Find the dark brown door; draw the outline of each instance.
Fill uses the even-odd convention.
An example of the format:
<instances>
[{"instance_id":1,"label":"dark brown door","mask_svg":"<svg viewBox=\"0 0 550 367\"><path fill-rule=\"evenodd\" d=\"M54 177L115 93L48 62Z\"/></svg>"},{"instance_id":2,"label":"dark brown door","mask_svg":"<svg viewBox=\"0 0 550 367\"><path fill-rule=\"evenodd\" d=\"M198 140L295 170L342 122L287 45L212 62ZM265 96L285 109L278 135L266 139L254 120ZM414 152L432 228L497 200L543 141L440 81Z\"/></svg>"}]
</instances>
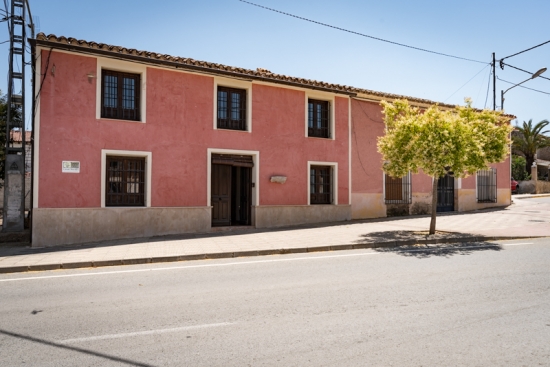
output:
<instances>
[{"instance_id":1,"label":"dark brown door","mask_svg":"<svg viewBox=\"0 0 550 367\"><path fill-rule=\"evenodd\" d=\"M233 166L232 169L232 186L231 190L232 194L232 224L239 225L250 225L251 195L251 173L252 169L248 167Z\"/></svg>"},{"instance_id":2,"label":"dark brown door","mask_svg":"<svg viewBox=\"0 0 550 367\"><path fill-rule=\"evenodd\" d=\"M212 169L211 195L212 209L212 226L226 226L231 225L231 165L213 164Z\"/></svg>"}]
</instances>

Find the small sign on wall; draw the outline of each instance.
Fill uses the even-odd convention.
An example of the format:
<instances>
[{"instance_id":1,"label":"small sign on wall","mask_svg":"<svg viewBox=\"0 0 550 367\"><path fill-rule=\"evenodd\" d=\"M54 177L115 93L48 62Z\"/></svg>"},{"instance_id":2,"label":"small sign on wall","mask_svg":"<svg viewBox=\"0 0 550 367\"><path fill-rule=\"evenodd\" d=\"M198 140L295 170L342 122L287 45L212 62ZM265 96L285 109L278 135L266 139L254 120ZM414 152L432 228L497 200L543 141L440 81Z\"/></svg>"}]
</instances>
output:
<instances>
[{"instance_id":1,"label":"small sign on wall","mask_svg":"<svg viewBox=\"0 0 550 367\"><path fill-rule=\"evenodd\" d=\"M62 161L62 172L65 173L80 173L80 162L78 161Z\"/></svg>"}]
</instances>

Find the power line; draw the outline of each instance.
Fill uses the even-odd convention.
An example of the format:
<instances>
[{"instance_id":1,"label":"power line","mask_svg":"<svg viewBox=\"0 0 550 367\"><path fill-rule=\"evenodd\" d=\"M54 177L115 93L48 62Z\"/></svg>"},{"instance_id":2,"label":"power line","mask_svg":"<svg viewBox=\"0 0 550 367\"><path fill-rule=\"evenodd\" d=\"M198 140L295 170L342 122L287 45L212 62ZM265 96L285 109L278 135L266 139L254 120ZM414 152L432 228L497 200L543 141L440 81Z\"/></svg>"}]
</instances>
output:
<instances>
[{"instance_id":1,"label":"power line","mask_svg":"<svg viewBox=\"0 0 550 367\"><path fill-rule=\"evenodd\" d=\"M531 50L546 44L549 43L550 43L550 39L549 41L544 42L540 44L527 49L514 54L500 59L501 62L505 59L515 56L520 54Z\"/></svg>"},{"instance_id":2,"label":"power line","mask_svg":"<svg viewBox=\"0 0 550 367\"><path fill-rule=\"evenodd\" d=\"M519 86L519 87L533 91L545 94L550 95L550 93L527 87L520 85ZM517 84L509 81L507 81L502 79L497 76L497 79L506 83L511 84Z\"/></svg>"},{"instance_id":3,"label":"power line","mask_svg":"<svg viewBox=\"0 0 550 367\"><path fill-rule=\"evenodd\" d=\"M484 107L485 110L487 102L490 88L490 84L492 73L492 69L491 67L489 74L487 89L486 97Z\"/></svg>"},{"instance_id":4,"label":"power line","mask_svg":"<svg viewBox=\"0 0 550 367\"><path fill-rule=\"evenodd\" d=\"M520 68L507 64L503 62L501 62L501 67L502 69L504 64L505 65L517 70L527 73L531 75L535 74L533 73ZM541 75L539 75L538 78L542 78L548 80L550 80L550 78L545 77Z\"/></svg>"},{"instance_id":5,"label":"power line","mask_svg":"<svg viewBox=\"0 0 550 367\"><path fill-rule=\"evenodd\" d=\"M445 103L466 85L472 80L489 66L492 65L489 63L486 65L478 72L471 78L459 88L451 95L443 102Z\"/></svg>"},{"instance_id":6,"label":"power line","mask_svg":"<svg viewBox=\"0 0 550 367\"><path fill-rule=\"evenodd\" d=\"M396 42L376 37L353 31L324 23L288 13L243 0L238 0L238 1L254 6L295 18L334 29L353 34L372 39L408 48L438 55L462 60L467 61L486 64L486 62L475 60L453 55L443 53L429 50Z\"/></svg>"}]
</instances>

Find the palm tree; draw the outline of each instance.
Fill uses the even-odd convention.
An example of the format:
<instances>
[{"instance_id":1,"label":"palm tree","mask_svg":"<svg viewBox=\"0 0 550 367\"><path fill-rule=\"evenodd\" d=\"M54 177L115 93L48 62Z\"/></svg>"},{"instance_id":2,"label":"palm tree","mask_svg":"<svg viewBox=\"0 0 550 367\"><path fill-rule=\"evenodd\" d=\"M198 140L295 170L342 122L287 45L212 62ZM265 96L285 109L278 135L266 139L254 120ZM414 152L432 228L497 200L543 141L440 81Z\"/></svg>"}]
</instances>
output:
<instances>
[{"instance_id":1,"label":"palm tree","mask_svg":"<svg viewBox=\"0 0 550 367\"><path fill-rule=\"evenodd\" d=\"M525 155L526 163L526 169L529 174L532 165L533 164L535 155L538 149L550 146L550 137L543 135L550 132L550 130L541 131L550 123L548 120L543 120L533 126L532 119L527 122L523 121L523 126L516 126L516 132L512 132L513 138L513 149L520 152Z\"/></svg>"}]
</instances>

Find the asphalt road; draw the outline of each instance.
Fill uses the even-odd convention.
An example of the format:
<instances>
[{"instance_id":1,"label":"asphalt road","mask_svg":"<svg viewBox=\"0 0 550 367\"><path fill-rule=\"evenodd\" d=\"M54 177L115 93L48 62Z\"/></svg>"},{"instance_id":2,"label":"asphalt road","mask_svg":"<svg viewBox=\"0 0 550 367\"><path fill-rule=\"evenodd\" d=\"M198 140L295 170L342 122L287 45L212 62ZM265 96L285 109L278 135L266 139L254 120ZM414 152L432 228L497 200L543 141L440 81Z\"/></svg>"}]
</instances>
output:
<instances>
[{"instance_id":1,"label":"asphalt road","mask_svg":"<svg viewBox=\"0 0 550 367\"><path fill-rule=\"evenodd\" d=\"M0 276L0 366L410 366L550 366L550 239L537 239L486 244L451 245L438 249L341 251L337 252L202 261L179 263L4 275Z\"/></svg>"}]
</instances>

